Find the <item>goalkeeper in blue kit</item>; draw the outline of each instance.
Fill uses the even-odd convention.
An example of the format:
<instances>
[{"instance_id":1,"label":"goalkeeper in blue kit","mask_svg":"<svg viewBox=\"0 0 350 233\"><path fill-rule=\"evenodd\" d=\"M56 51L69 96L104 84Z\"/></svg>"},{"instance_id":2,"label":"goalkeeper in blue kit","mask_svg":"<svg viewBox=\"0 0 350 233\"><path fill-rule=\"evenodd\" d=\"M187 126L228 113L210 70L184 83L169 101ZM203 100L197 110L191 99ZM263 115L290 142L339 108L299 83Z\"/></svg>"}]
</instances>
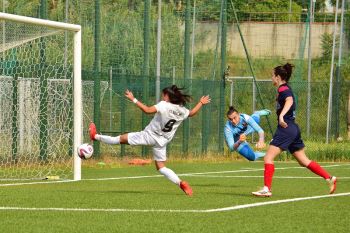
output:
<instances>
[{"instance_id":1,"label":"goalkeeper in blue kit","mask_svg":"<svg viewBox=\"0 0 350 233\"><path fill-rule=\"evenodd\" d=\"M259 136L259 140L256 146L257 149L261 149L265 148L264 133L263 129L259 126L260 120L260 116L269 115L271 112L268 110L262 110L254 112L251 116L243 113L239 113L233 106L230 106L227 115L228 120L225 125L224 132L226 142L230 150L233 151L235 150L241 155L250 161L254 161L260 158L265 156L265 153L256 151L253 150L250 145L246 141L246 136L254 132L257 132Z\"/></svg>"}]
</instances>

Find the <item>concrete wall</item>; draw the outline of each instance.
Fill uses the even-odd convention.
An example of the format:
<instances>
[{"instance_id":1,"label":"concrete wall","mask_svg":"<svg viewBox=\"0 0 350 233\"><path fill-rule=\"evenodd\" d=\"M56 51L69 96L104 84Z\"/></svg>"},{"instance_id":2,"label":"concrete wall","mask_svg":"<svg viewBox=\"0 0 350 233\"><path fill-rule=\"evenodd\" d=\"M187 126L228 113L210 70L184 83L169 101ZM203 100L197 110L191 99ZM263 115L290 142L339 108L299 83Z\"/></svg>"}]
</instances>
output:
<instances>
[{"instance_id":1,"label":"concrete wall","mask_svg":"<svg viewBox=\"0 0 350 233\"><path fill-rule=\"evenodd\" d=\"M249 52L253 58L266 57L280 57L286 59L294 59L299 57L299 51L304 38L305 44L304 56L306 59L308 52L308 31L305 39L305 34L306 28L305 24L297 23L272 23L250 22L245 22L240 24L242 33ZM196 23L195 33L196 43L195 50L196 52L209 50L207 49L215 50L218 26L217 22L213 23L207 22ZM312 29L312 56L313 58L322 56L321 39L322 34L327 33L333 33L334 28L333 24L314 23ZM228 52L234 56L245 57L245 53L237 27L235 24L228 24L228 42L227 46Z\"/></svg>"}]
</instances>

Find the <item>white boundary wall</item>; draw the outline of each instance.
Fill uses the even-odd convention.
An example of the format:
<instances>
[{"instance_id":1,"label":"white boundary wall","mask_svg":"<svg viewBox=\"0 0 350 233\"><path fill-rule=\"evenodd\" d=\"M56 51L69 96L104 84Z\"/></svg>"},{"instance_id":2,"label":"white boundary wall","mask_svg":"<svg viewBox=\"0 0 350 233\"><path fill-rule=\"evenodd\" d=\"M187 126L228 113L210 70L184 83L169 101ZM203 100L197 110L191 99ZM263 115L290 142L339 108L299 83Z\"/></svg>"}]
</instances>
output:
<instances>
[{"instance_id":1,"label":"white boundary wall","mask_svg":"<svg viewBox=\"0 0 350 233\"><path fill-rule=\"evenodd\" d=\"M286 59L293 59L298 58L300 47L304 38L306 40L304 52L304 57L307 57L308 47L307 38L305 38L305 23L290 23L248 22L241 22L240 27L250 54L253 58L268 57L280 57ZM195 51L198 52L210 50L215 51L217 30L218 30L218 26L217 22L197 22L195 28L196 38L198 38L195 44ZM334 23L313 23L312 28L312 58L314 58L322 56L321 36L325 33L333 34ZM227 37L228 41L227 46L228 52L237 57L246 57L245 53L238 30L235 24L229 23L227 30Z\"/></svg>"}]
</instances>

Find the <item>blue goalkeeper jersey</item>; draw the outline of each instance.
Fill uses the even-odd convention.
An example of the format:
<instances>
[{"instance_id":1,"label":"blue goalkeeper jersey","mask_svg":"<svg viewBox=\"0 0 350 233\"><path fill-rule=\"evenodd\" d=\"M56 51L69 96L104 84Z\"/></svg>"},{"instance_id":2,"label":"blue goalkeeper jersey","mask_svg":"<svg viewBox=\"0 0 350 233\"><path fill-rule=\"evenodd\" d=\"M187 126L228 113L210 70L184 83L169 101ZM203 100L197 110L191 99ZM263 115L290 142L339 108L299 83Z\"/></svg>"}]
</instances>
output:
<instances>
[{"instance_id":1,"label":"blue goalkeeper jersey","mask_svg":"<svg viewBox=\"0 0 350 233\"><path fill-rule=\"evenodd\" d=\"M259 116L255 116L254 114L250 116L246 114L240 114L240 121L238 125L234 125L231 121L227 121L225 125L224 132L225 139L227 144L230 149L230 150L234 150L234 144L239 140L239 136L242 134L248 135L252 133L252 132L256 132L260 133L265 131L257 124L261 121L260 120Z\"/></svg>"}]
</instances>

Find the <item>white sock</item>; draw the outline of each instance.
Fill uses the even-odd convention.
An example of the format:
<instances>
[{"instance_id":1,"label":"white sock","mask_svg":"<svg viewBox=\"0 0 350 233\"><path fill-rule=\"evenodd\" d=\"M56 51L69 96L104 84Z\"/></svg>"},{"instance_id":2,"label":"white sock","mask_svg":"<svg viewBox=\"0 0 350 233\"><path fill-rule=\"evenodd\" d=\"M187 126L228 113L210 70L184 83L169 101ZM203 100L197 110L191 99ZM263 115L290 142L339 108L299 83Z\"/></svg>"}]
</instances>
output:
<instances>
[{"instance_id":1,"label":"white sock","mask_svg":"<svg viewBox=\"0 0 350 233\"><path fill-rule=\"evenodd\" d=\"M120 144L120 136L114 137L102 135L96 134L95 137L96 140L103 142L107 144Z\"/></svg>"},{"instance_id":2,"label":"white sock","mask_svg":"<svg viewBox=\"0 0 350 233\"><path fill-rule=\"evenodd\" d=\"M180 181L181 181L177 175L170 169L165 167L159 169L159 172L172 182L178 185L180 185Z\"/></svg>"}]
</instances>

